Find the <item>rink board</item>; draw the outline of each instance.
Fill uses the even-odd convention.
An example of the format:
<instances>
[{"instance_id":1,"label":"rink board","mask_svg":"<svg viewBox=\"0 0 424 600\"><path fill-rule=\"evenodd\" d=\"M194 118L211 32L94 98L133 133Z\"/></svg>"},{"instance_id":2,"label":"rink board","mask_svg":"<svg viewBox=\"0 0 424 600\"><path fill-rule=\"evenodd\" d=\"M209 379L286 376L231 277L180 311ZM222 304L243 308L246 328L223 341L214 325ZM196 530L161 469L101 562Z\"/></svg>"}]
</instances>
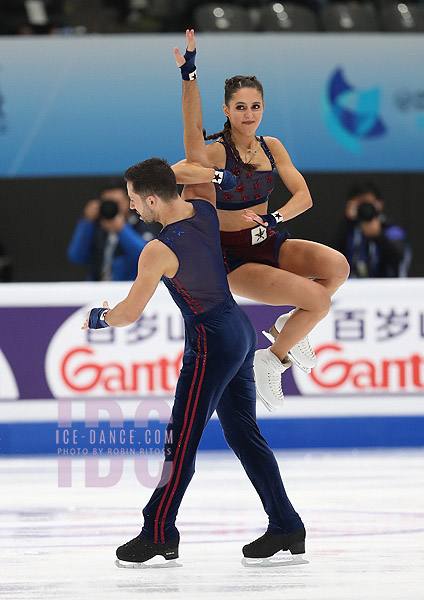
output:
<instances>
[{"instance_id":1,"label":"rink board","mask_svg":"<svg viewBox=\"0 0 424 600\"><path fill-rule=\"evenodd\" d=\"M56 423L0 423L0 454L7 455L51 454L61 457L89 456L148 456L161 454L165 431L165 424L157 423L150 423L147 429L137 427L135 435L130 436L135 424L126 421L121 428L111 428L108 423L103 423L95 430L87 428L84 422L73 423L64 436L64 430L59 428ZM258 423L262 434L273 449L408 447L424 447L424 416L386 417L372 417L265 419L259 419ZM206 428L200 444L199 450L228 450L218 419L212 419ZM145 431L149 432L146 440Z\"/></svg>"},{"instance_id":2,"label":"rink board","mask_svg":"<svg viewBox=\"0 0 424 600\"><path fill-rule=\"evenodd\" d=\"M181 316L164 287L160 286L139 321L127 328L82 331L81 327L88 309L106 299L113 305L127 295L130 283L106 284L71 283L61 284L10 284L1 286L0 303L0 454L58 453L60 447L88 450L116 448L136 452L154 450L159 452L163 444L163 432L170 415L173 393L179 373L184 343L184 330ZM258 402L258 418L261 430L273 448L293 448L399 446L424 446L424 311L421 300L424 296L424 279L348 281L336 294L330 313L311 333L310 338L318 357L317 367L309 375L293 367L283 375L283 384L286 400L282 410L270 415ZM258 335L258 349L269 344L260 331L268 328L279 314L291 308L262 306L239 298L239 303L252 320ZM214 418L206 429L201 447L210 450L226 448L218 421ZM100 421L105 440L100 443L95 431L89 439L92 419ZM145 429L157 432L157 442L145 438ZM137 439L130 441L126 432L131 430ZM63 435L72 436L73 442L63 439Z\"/></svg>"}]
</instances>

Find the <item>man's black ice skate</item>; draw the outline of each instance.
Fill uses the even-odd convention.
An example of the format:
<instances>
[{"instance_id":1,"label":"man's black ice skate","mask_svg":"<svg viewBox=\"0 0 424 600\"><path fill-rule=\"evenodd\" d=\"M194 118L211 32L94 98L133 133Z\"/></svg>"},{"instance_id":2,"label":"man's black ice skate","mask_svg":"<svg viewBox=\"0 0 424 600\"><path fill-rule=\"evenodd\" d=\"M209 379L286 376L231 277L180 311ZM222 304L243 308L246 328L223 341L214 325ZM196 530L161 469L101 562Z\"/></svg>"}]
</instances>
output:
<instances>
[{"instance_id":1,"label":"man's black ice skate","mask_svg":"<svg viewBox=\"0 0 424 600\"><path fill-rule=\"evenodd\" d=\"M291 564L304 562L301 557L305 552L305 540L306 534L305 527L289 535L281 535L266 531L264 535L243 547L242 551L245 559L242 563L246 566L263 563L268 566L275 566L278 564ZM292 559L288 560L285 557L281 556L270 561L268 560L281 550L286 551L290 551L291 555L295 555L297 560Z\"/></svg>"},{"instance_id":2,"label":"man's black ice skate","mask_svg":"<svg viewBox=\"0 0 424 600\"><path fill-rule=\"evenodd\" d=\"M138 536L118 548L116 551L117 560L115 564L119 567L138 568L148 561L157 556L161 556L168 560L178 559L179 536L170 541L163 543L154 543L139 534Z\"/></svg>"}]
</instances>

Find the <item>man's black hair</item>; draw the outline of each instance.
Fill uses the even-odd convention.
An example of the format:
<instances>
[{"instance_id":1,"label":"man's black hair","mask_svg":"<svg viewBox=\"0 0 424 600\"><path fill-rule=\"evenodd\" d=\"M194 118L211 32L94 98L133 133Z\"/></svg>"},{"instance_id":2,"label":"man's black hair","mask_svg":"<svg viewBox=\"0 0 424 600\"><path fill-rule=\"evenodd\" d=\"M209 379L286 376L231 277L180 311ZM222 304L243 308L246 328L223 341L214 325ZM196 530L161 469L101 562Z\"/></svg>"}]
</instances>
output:
<instances>
[{"instance_id":1,"label":"man's black hair","mask_svg":"<svg viewBox=\"0 0 424 600\"><path fill-rule=\"evenodd\" d=\"M163 202L169 202L178 196L178 190L175 175L168 162L164 159L155 158L151 158L136 164L128 168L125 173L125 180L131 183L135 192L143 198L145 198L150 195L157 195Z\"/></svg>"}]
</instances>

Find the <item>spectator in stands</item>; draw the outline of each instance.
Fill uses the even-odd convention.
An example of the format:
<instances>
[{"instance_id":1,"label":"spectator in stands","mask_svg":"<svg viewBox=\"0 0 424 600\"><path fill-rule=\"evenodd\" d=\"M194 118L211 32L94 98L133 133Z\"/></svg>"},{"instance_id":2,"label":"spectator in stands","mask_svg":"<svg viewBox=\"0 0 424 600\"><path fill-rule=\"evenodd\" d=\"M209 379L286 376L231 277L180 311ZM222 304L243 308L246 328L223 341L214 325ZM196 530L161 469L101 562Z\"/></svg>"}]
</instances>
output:
<instances>
[{"instance_id":1,"label":"spectator in stands","mask_svg":"<svg viewBox=\"0 0 424 600\"><path fill-rule=\"evenodd\" d=\"M345 210L345 217L339 238L335 244L335 248L342 252L350 263L351 277L398 277L407 276L412 254L405 231L386 217L383 211L384 203L376 186L371 181L363 184L355 184L349 192Z\"/></svg>"},{"instance_id":2,"label":"spectator in stands","mask_svg":"<svg viewBox=\"0 0 424 600\"><path fill-rule=\"evenodd\" d=\"M63 0L39 0L31 2L27 2L23 0L0 0L0 33L8 35L22 35L45 34L55 33L61 28L65 26L65 22L63 6Z\"/></svg>"},{"instance_id":3,"label":"spectator in stands","mask_svg":"<svg viewBox=\"0 0 424 600\"><path fill-rule=\"evenodd\" d=\"M158 229L142 222L136 214L129 210L129 200L125 187L120 183L112 184L103 189L98 199L89 201L84 208L84 215L77 225L68 249L68 258L73 262L88 265L87 280L95 281L122 280L132 280L136 278L139 254L148 241L155 237Z\"/></svg>"}]
</instances>

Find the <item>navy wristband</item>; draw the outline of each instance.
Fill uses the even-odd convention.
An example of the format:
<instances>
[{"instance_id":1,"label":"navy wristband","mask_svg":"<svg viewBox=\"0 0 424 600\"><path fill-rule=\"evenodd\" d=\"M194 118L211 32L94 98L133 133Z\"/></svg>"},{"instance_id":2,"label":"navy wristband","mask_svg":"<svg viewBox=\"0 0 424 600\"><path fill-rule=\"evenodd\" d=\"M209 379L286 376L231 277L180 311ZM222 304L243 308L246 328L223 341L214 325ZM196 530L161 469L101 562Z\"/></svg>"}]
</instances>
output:
<instances>
[{"instance_id":1,"label":"navy wristband","mask_svg":"<svg viewBox=\"0 0 424 600\"><path fill-rule=\"evenodd\" d=\"M275 213L268 213L264 215L259 215L263 221L268 223L268 227L273 228L274 228L280 223L284 220L282 215L277 211L273 212Z\"/></svg>"},{"instance_id":2,"label":"navy wristband","mask_svg":"<svg viewBox=\"0 0 424 600\"><path fill-rule=\"evenodd\" d=\"M107 308L93 308L90 312L89 319L89 323L88 325L90 329L99 329L104 328L110 326L104 321L105 315L109 309Z\"/></svg>"},{"instance_id":3,"label":"navy wristband","mask_svg":"<svg viewBox=\"0 0 424 600\"><path fill-rule=\"evenodd\" d=\"M196 69L195 62L196 50L192 51L186 50L184 57L186 61L180 68L181 71L182 79L187 81L196 79Z\"/></svg>"},{"instance_id":4,"label":"navy wristband","mask_svg":"<svg viewBox=\"0 0 424 600\"><path fill-rule=\"evenodd\" d=\"M218 185L222 191L227 191L233 189L237 186L238 180L236 176L230 171L223 169L215 169L214 178L213 176L212 182Z\"/></svg>"}]
</instances>

